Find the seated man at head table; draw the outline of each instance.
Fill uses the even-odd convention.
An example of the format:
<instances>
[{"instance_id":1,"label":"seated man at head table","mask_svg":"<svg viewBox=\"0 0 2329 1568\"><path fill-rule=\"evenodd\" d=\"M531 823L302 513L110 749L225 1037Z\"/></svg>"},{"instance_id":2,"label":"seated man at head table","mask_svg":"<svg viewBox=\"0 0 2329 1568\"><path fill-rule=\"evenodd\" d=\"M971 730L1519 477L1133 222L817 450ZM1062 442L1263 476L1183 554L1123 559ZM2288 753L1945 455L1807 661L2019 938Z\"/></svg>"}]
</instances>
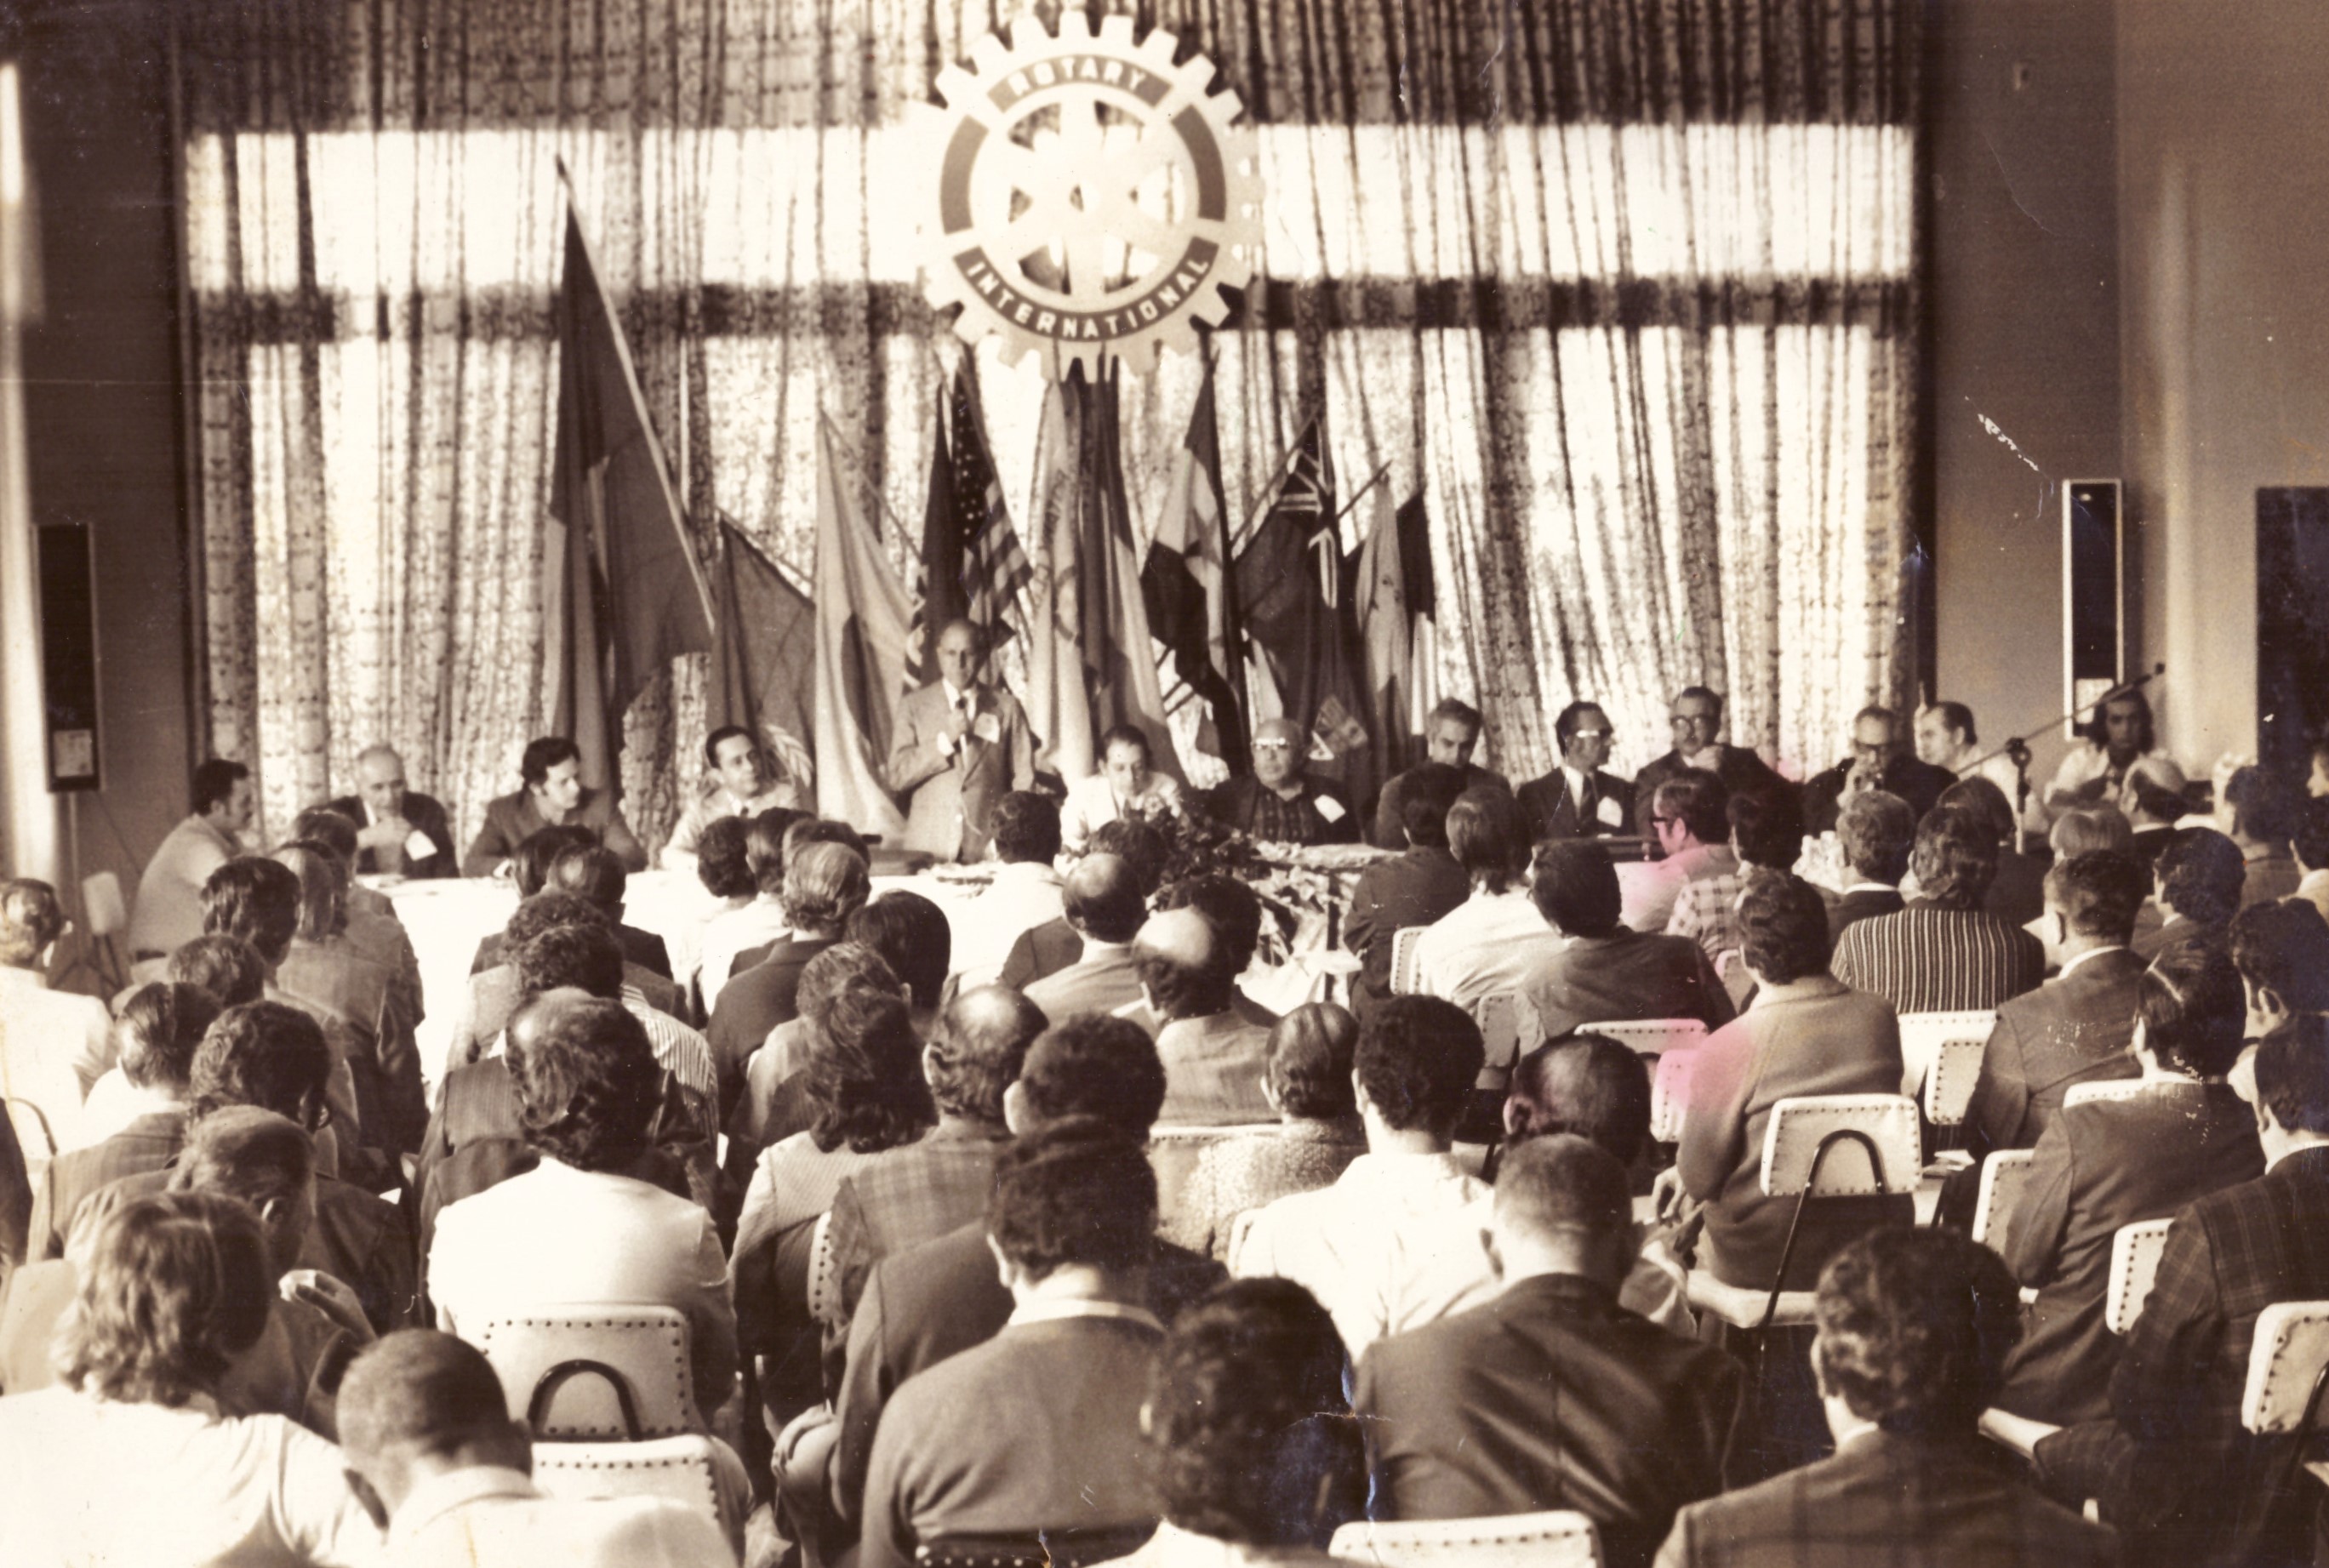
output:
<instances>
[{"instance_id":1,"label":"seated man at head table","mask_svg":"<svg viewBox=\"0 0 2329 1568\"><path fill-rule=\"evenodd\" d=\"M203 934L201 890L212 872L245 850L240 835L251 826L254 815L254 793L248 767L240 762L212 758L198 766L192 780L192 812L171 830L143 870L132 912L127 941L133 961L164 958L184 943Z\"/></svg>"},{"instance_id":2,"label":"seated man at head table","mask_svg":"<svg viewBox=\"0 0 2329 1568\"><path fill-rule=\"evenodd\" d=\"M1633 782L1637 830L1653 859L1659 858L1664 847L1650 821L1658 787L1690 769L1714 773L1725 788L1724 801L1730 792L1796 788L1773 771L1752 748L1718 742L1724 720L1724 698L1703 686L1691 686L1677 693L1669 707L1673 747L1644 767Z\"/></svg>"},{"instance_id":3,"label":"seated man at head table","mask_svg":"<svg viewBox=\"0 0 2329 1568\"><path fill-rule=\"evenodd\" d=\"M2087 805L2110 803L2131 814L2130 775L2137 760L2158 754L2154 717L2147 699L2141 690L2128 690L2110 694L2096 706L2089 721L2079 728L2083 740L2066 755L2054 778L2043 790L2042 805L2049 816Z\"/></svg>"},{"instance_id":4,"label":"seated man at head table","mask_svg":"<svg viewBox=\"0 0 2329 1568\"><path fill-rule=\"evenodd\" d=\"M1256 725L1252 745L1254 773L1228 780L1207 796L1206 812L1217 821L1259 841L1302 845L1358 842L1361 835L1357 815L1342 786L1330 781L1310 777L1303 768L1308 737L1290 719L1271 718Z\"/></svg>"},{"instance_id":5,"label":"seated man at head table","mask_svg":"<svg viewBox=\"0 0 2329 1568\"><path fill-rule=\"evenodd\" d=\"M1061 847L1067 854L1077 857L1090 850L1092 831L1108 822L1129 817L1154 819L1181 816L1183 811L1179 780L1154 767L1154 746L1148 737L1134 726L1120 724L1109 728L1100 738L1102 771L1070 786L1061 814Z\"/></svg>"},{"instance_id":6,"label":"seated man at head table","mask_svg":"<svg viewBox=\"0 0 2329 1568\"><path fill-rule=\"evenodd\" d=\"M1614 739L1614 728L1605 710L1594 702L1572 701L1559 712L1553 727L1561 755L1560 763L1542 776L1522 784L1516 793L1532 843L1552 839L1631 833L1635 823L1635 784L1606 771Z\"/></svg>"},{"instance_id":7,"label":"seated man at head table","mask_svg":"<svg viewBox=\"0 0 2329 1568\"><path fill-rule=\"evenodd\" d=\"M721 725L708 735L702 752L712 777L707 789L685 809L661 852L660 862L665 869L693 870L696 866L698 844L708 823L721 817L750 818L773 808L801 810L813 806L815 801L790 777L771 779L765 750L744 726Z\"/></svg>"},{"instance_id":8,"label":"seated man at head table","mask_svg":"<svg viewBox=\"0 0 2329 1568\"><path fill-rule=\"evenodd\" d=\"M353 869L359 874L401 875L413 878L450 878L459 873L446 810L434 797L408 789L402 758L392 747L377 743L360 753L356 760L357 793L330 800L325 807L357 824L358 850Z\"/></svg>"},{"instance_id":9,"label":"seated man at head table","mask_svg":"<svg viewBox=\"0 0 2329 1568\"><path fill-rule=\"evenodd\" d=\"M571 825L589 830L599 843L620 857L627 871L646 869L646 855L610 790L586 785L581 779L581 753L568 737L539 737L527 744L521 760L522 790L488 802L485 821L462 862L463 875L476 877L501 875L520 844L546 825Z\"/></svg>"},{"instance_id":10,"label":"seated man at head table","mask_svg":"<svg viewBox=\"0 0 2329 1568\"><path fill-rule=\"evenodd\" d=\"M897 705L884 783L909 806L904 847L948 862L979 860L987 851L993 806L1007 792L1032 786L1034 742L1023 708L1008 691L978 680L985 638L973 623L957 618L941 630L936 648L941 679L908 695Z\"/></svg>"},{"instance_id":11,"label":"seated man at head table","mask_svg":"<svg viewBox=\"0 0 2329 1568\"><path fill-rule=\"evenodd\" d=\"M1426 763L1454 769L1461 777L1460 793L1485 789L1510 794L1512 786L1503 775L1472 762L1485 721L1478 709L1457 699L1447 698L1437 704L1425 722ZM1417 770L1413 768L1391 777L1382 786L1367 840L1380 849L1405 849L1409 841L1405 832L1405 803Z\"/></svg>"},{"instance_id":12,"label":"seated man at head table","mask_svg":"<svg viewBox=\"0 0 2329 1568\"><path fill-rule=\"evenodd\" d=\"M1903 746L1902 727L1892 710L1878 704L1862 709L1853 720L1850 756L1807 781L1802 792L1806 829L1815 836L1834 831L1841 806L1858 795L1881 790L1906 801L1920 820L1955 780L1949 770L1928 763Z\"/></svg>"}]
</instances>

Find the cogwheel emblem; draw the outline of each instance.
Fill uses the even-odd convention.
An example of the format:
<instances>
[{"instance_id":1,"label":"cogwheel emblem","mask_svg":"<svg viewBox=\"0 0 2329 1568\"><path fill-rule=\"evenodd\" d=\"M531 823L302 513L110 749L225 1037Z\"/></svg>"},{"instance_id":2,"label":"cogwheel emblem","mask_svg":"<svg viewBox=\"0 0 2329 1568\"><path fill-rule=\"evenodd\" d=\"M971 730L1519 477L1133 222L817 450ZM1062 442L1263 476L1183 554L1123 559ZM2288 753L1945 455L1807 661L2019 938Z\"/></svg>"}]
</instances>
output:
<instances>
[{"instance_id":1,"label":"cogwheel emblem","mask_svg":"<svg viewBox=\"0 0 2329 1568\"><path fill-rule=\"evenodd\" d=\"M972 70L950 65L936 80L946 108L929 108L934 177L919 211L924 295L934 307L960 306L953 329L968 344L995 334L1012 362L1032 350L1053 380L1080 363L1093 376L1113 357L1137 372L1153 370L1159 343L1193 351L1195 322L1217 326L1228 312L1221 289L1242 286L1250 277L1261 240L1258 142L1236 122L1241 105L1234 91L1207 92L1215 70L1201 54L1175 65L1176 37L1155 30L1136 43L1130 16L1108 15L1094 33L1081 11L1065 10L1055 35L1031 16L1012 24L1009 43L990 33L971 47Z\"/></svg>"}]
</instances>

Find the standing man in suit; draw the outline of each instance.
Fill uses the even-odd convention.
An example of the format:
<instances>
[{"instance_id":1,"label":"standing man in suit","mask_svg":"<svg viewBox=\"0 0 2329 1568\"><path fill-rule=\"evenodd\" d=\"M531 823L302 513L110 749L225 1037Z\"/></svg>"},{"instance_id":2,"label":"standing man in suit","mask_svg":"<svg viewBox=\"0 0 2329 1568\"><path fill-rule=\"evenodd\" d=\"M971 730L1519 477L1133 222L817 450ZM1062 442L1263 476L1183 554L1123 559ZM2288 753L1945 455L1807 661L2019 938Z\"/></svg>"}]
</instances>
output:
<instances>
[{"instance_id":1,"label":"standing man in suit","mask_svg":"<svg viewBox=\"0 0 2329 1568\"><path fill-rule=\"evenodd\" d=\"M542 737L529 742L521 758L522 790L488 802L484 823L462 862L463 875L474 877L497 876L526 840L545 826L576 826L590 832L601 845L619 856L627 872L646 869L646 857L610 791L586 786L580 780L581 753L573 741L564 737Z\"/></svg>"},{"instance_id":2,"label":"standing man in suit","mask_svg":"<svg viewBox=\"0 0 2329 1568\"><path fill-rule=\"evenodd\" d=\"M946 861L976 861L986 853L993 804L1006 792L1032 787L1034 746L1023 710L1009 692L979 683L976 675L983 652L981 633L969 621L956 619L940 631L937 650L941 679L907 696L898 707L885 778L891 790L910 801L905 845Z\"/></svg>"},{"instance_id":3,"label":"standing man in suit","mask_svg":"<svg viewBox=\"0 0 2329 1568\"><path fill-rule=\"evenodd\" d=\"M1473 764L1472 758L1484 727L1484 717L1478 709L1456 698L1442 699L1429 715L1426 724L1427 763L1452 768L1461 775L1459 793L1485 788L1509 793L1512 786L1504 775ZM1404 805L1419 765L1391 778L1381 788L1367 841L1377 847L1395 850L1406 847Z\"/></svg>"},{"instance_id":4,"label":"standing man in suit","mask_svg":"<svg viewBox=\"0 0 2329 1568\"><path fill-rule=\"evenodd\" d=\"M363 874L400 874L411 878L449 878L458 874L454 846L444 806L432 797L407 789L403 761L394 748L379 743L360 753L356 760L357 794L330 800L326 808L358 824L355 871Z\"/></svg>"},{"instance_id":5,"label":"standing man in suit","mask_svg":"<svg viewBox=\"0 0 2329 1568\"><path fill-rule=\"evenodd\" d=\"M1550 839L1617 834L1634 830L1635 785L1604 770L1614 741L1614 728L1603 708L1592 702L1572 701L1556 716L1554 730L1561 754L1561 763L1544 775L1523 784L1516 793L1532 843Z\"/></svg>"},{"instance_id":6,"label":"standing man in suit","mask_svg":"<svg viewBox=\"0 0 2329 1568\"><path fill-rule=\"evenodd\" d=\"M1928 764L1901 746L1901 727L1891 709L1874 705L1862 709L1853 718L1850 756L1806 782L1803 791L1806 831L1815 835L1834 830L1841 804L1859 795L1879 790L1900 797L1920 820L1957 780L1947 769Z\"/></svg>"},{"instance_id":7,"label":"standing man in suit","mask_svg":"<svg viewBox=\"0 0 2329 1568\"><path fill-rule=\"evenodd\" d=\"M1659 785L1692 768L1715 773L1730 793L1795 789L1749 748L1719 743L1724 711L1724 698L1703 686L1690 686L1677 694L1669 708L1673 748L1643 768L1633 783L1636 829L1655 859L1664 856L1650 821L1655 796Z\"/></svg>"}]
</instances>

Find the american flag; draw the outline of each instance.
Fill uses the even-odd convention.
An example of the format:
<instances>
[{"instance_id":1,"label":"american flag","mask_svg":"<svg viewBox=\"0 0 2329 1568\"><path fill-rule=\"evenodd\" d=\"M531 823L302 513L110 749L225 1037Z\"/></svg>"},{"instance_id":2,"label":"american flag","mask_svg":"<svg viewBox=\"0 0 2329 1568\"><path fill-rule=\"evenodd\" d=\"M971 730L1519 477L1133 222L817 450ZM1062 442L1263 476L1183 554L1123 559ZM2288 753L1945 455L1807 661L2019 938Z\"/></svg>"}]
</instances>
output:
<instances>
[{"instance_id":1,"label":"american flag","mask_svg":"<svg viewBox=\"0 0 2329 1568\"><path fill-rule=\"evenodd\" d=\"M1023 596L1032 577L1030 564L1013 526L985 439L971 373L966 364L956 375L953 385L953 438L954 511L962 532L962 580L966 618L986 631L991 645L1000 645L1014 628L1024 629Z\"/></svg>"}]
</instances>

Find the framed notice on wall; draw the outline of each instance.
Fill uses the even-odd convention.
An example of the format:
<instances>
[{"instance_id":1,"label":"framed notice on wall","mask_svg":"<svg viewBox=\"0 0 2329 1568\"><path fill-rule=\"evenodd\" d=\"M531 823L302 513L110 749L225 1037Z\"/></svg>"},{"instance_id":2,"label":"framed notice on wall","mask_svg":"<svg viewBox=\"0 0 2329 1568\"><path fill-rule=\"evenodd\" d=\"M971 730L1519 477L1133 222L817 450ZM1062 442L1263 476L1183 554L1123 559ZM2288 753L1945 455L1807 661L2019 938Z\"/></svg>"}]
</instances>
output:
<instances>
[{"instance_id":1,"label":"framed notice on wall","mask_svg":"<svg viewBox=\"0 0 2329 1568\"><path fill-rule=\"evenodd\" d=\"M2089 716L2085 710L2124 680L2124 544L2120 484L2116 480L2073 480L2063 485L2062 499L2065 666L2065 709L2070 712L2065 737L2074 739Z\"/></svg>"},{"instance_id":2,"label":"framed notice on wall","mask_svg":"<svg viewBox=\"0 0 2329 1568\"><path fill-rule=\"evenodd\" d=\"M85 522L43 524L37 530L44 714L49 786L52 793L93 791L101 787L98 720L98 662L93 587L93 530Z\"/></svg>"}]
</instances>

